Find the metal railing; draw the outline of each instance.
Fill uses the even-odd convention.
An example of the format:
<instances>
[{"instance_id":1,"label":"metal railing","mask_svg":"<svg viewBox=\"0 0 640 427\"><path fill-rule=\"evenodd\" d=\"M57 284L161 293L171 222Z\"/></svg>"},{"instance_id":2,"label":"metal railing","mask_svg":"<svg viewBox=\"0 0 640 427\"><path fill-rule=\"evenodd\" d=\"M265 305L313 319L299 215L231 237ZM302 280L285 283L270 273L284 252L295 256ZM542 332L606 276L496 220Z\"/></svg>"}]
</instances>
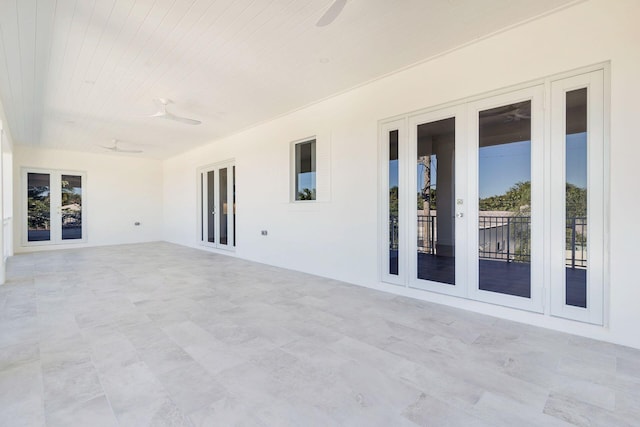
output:
<instances>
[{"instance_id":1,"label":"metal railing","mask_svg":"<svg viewBox=\"0 0 640 427\"><path fill-rule=\"evenodd\" d=\"M531 234L531 218L527 216L479 216L478 220L479 244L479 259L487 259L502 260L508 262L530 262ZM566 266L573 268L587 268L587 247L586 243L587 229L587 217L582 217L567 218L566 231ZM425 215L417 215L417 252L427 254L436 254L437 230L437 216ZM389 224L389 246L391 250L398 250L398 218L390 215Z\"/></svg>"},{"instance_id":2,"label":"metal railing","mask_svg":"<svg viewBox=\"0 0 640 427\"><path fill-rule=\"evenodd\" d=\"M479 257L482 259L495 259L504 260L508 262L530 262L531 234L530 217L526 216L479 216L478 230L479 232Z\"/></svg>"}]
</instances>

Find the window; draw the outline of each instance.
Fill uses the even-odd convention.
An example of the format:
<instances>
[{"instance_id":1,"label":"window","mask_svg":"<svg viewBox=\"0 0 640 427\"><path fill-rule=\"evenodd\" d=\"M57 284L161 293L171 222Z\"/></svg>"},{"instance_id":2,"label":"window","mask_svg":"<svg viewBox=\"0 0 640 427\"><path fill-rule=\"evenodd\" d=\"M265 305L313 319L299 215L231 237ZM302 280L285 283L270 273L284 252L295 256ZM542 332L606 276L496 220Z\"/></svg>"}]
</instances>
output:
<instances>
[{"instance_id":1,"label":"window","mask_svg":"<svg viewBox=\"0 0 640 427\"><path fill-rule=\"evenodd\" d=\"M301 201L316 200L316 140L314 139L294 144L295 160L295 174L294 201Z\"/></svg>"}]
</instances>

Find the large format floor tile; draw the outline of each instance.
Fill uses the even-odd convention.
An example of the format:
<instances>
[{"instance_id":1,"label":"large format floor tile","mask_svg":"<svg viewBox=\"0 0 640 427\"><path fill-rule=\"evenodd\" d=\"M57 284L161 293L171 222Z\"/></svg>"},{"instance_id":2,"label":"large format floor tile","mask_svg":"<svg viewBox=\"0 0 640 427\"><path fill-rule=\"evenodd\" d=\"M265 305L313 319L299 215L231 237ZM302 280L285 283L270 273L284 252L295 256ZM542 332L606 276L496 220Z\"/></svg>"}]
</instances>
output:
<instances>
[{"instance_id":1,"label":"large format floor tile","mask_svg":"<svg viewBox=\"0 0 640 427\"><path fill-rule=\"evenodd\" d=\"M16 255L9 260L7 285L0 286L0 426L228 426L417 426L640 426L640 351L366 289L336 281L164 243L153 243Z\"/></svg>"}]
</instances>

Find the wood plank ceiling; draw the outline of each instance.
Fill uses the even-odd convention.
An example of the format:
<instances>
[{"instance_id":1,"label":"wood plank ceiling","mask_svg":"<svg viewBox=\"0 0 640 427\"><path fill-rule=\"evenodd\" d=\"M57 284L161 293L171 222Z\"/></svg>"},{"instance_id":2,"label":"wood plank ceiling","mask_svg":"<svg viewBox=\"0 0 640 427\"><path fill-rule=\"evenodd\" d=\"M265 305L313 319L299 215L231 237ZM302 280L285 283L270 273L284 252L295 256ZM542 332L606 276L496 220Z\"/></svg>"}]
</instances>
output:
<instances>
[{"instance_id":1,"label":"wood plank ceiling","mask_svg":"<svg viewBox=\"0 0 640 427\"><path fill-rule=\"evenodd\" d=\"M114 138L121 140L122 147L143 149L142 157L166 158L420 61L493 32L576 2L572 0L349 0L341 15L329 27L314 26L332 0L0 0L0 98L5 108L9 127L16 144L98 152ZM201 120L203 125L195 126L146 117L158 111L153 98L166 97L176 102L168 107L173 113Z\"/></svg>"}]
</instances>

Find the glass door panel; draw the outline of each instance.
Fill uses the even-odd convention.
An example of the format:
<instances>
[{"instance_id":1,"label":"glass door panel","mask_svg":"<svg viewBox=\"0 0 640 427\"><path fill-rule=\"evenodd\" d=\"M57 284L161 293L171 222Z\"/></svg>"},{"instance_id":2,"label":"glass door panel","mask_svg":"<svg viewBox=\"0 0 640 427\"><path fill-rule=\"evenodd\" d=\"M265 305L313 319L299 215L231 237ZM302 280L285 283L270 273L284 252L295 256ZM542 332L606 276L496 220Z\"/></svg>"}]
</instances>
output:
<instances>
[{"instance_id":1,"label":"glass door panel","mask_svg":"<svg viewBox=\"0 0 640 427\"><path fill-rule=\"evenodd\" d=\"M215 243L215 171L208 171L206 174L206 189L205 196L206 194L206 199L203 204L207 203L206 204L207 208L205 212L207 237L207 242L211 243Z\"/></svg>"},{"instance_id":2,"label":"glass door panel","mask_svg":"<svg viewBox=\"0 0 640 427\"><path fill-rule=\"evenodd\" d=\"M24 189L26 210L23 219L23 235L22 242L25 246L85 242L84 208L83 204L85 176L81 173L69 173L52 170L33 170L23 169Z\"/></svg>"},{"instance_id":3,"label":"glass door panel","mask_svg":"<svg viewBox=\"0 0 640 427\"><path fill-rule=\"evenodd\" d=\"M531 101L525 101L479 111L478 184L479 197L478 222L479 289L494 292L527 298L531 296Z\"/></svg>"},{"instance_id":4,"label":"glass door panel","mask_svg":"<svg viewBox=\"0 0 640 427\"><path fill-rule=\"evenodd\" d=\"M226 161L223 165L206 167L199 170L200 199L200 240L202 244L216 248L229 249L235 246L236 226L236 211L235 207L236 199L235 187L236 179L236 167L231 163Z\"/></svg>"},{"instance_id":5,"label":"glass door panel","mask_svg":"<svg viewBox=\"0 0 640 427\"><path fill-rule=\"evenodd\" d=\"M559 80L553 82L551 88L551 108L559 113L551 119L551 216L550 220L551 286L551 306L553 315L599 324L603 324L603 300L605 277L605 200L606 178L605 172L606 156L604 134L604 98L603 71L599 70Z\"/></svg>"},{"instance_id":6,"label":"glass door panel","mask_svg":"<svg viewBox=\"0 0 640 427\"><path fill-rule=\"evenodd\" d=\"M78 175L62 175L61 180L61 232L62 240L75 240L82 239L82 177Z\"/></svg>"},{"instance_id":7,"label":"glass door panel","mask_svg":"<svg viewBox=\"0 0 640 427\"><path fill-rule=\"evenodd\" d=\"M400 247L408 247L410 277L408 286L452 295L465 296L467 292L467 267L465 262L458 262L464 259L468 247L464 201L466 197L468 172L465 167L457 167L466 161L466 152L459 139L463 132L466 121L466 110L464 106L456 106L414 116L409 119L410 133L408 156L410 160L409 183L406 193L402 193L405 201L400 206L409 206L409 242Z\"/></svg>"},{"instance_id":8,"label":"glass door panel","mask_svg":"<svg viewBox=\"0 0 640 427\"><path fill-rule=\"evenodd\" d=\"M51 178L50 174L44 173L27 173L27 241L32 242L51 241Z\"/></svg>"},{"instance_id":9,"label":"glass door panel","mask_svg":"<svg viewBox=\"0 0 640 427\"><path fill-rule=\"evenodd\" d=\"M417 241L417 278L451 285L455 285L455 219L454 212L455 186L455 161L454 157L455 135L455 117L417 125L416 201Z\"/></svg>"},{"instance_id":10,"label":"glass door panel","mask_svg":"<svg viewBox=\"0 0 640 427\"><path fill-rule=\"evenodd\" d=\"M398 204L399 202L399 181L398 136L398 129L389 132L388 153L389 151L388 176L389 197L388 210L388 221L389 233L388 246L389 250L388 255L388 274L397 276L399 272L398 256L399 230Z\"/></svg>"},{"instance_id":11,"label":"glass door panel","mask_svg":"<svg viewBox=\"0 0 640 427\"><path fill-rule=\"evenodd\" d=\"M587 178L587 87L566 92L565 160L566 174L565 197L565 215L566 225L565 248L566 253L565 296L565 304L573 306L587 308L587 302L587 201L588 197Z\"/></svg>"},{"instance_id":12,"label":"glass door panel","mask_svg":"<svg viewBox=\"0 0 640 427\"><path fill-rule=\"evenodd\" d=\"M227 168L223 168L219 170L219 240L219 244L224 245L228 245L228 230L229 208L227 186L228 186L227 173Z\"/></svg>"}]
</instances>

